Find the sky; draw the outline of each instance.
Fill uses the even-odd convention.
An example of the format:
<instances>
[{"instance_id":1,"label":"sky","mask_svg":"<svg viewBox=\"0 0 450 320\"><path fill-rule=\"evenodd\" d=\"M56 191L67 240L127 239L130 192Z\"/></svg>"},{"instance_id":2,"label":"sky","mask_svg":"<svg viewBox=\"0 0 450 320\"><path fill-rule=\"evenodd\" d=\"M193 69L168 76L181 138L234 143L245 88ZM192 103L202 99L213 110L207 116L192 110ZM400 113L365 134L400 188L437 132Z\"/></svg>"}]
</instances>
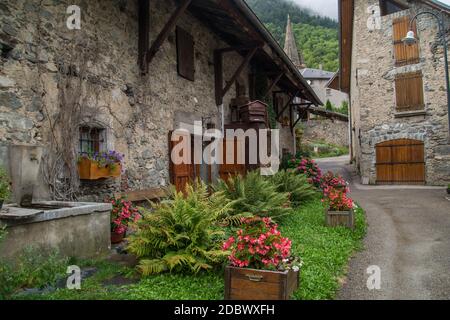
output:
<instances>
[{"instance_id":1,"label":"sky","mask_svg":"<svg viewBox=\"0 0 450 320\"><path fill-rule=\"evenodd\" d=\"M337 20L338 14L337 0L292 0L295 2L301 5L301 6L309 8L322 15L327 16L333 18ZM450 5L450 0L440 0L440 1L449 5Z\"/></svg>"}]
</instances>

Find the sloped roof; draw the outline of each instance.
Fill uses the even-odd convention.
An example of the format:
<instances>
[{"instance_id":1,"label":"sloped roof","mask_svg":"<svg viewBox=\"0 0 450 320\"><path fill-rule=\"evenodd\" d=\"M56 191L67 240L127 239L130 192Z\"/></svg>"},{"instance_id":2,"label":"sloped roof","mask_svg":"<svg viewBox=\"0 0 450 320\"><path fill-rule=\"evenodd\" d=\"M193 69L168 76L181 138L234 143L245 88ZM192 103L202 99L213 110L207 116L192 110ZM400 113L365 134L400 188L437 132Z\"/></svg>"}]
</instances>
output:
<instances>
[{"instance_id":1,"label":"sloped roof","mask_svg":"<svg viewBox=\"0 0 450 320\"><path fill-rule=\"evenodd\" d=\"M327 80L331 79L334 75L335 73L327 71L320 69L306 68L302 70L301 71L302 76L306 79L320 79Z\"/></svg>"}]
</instances>

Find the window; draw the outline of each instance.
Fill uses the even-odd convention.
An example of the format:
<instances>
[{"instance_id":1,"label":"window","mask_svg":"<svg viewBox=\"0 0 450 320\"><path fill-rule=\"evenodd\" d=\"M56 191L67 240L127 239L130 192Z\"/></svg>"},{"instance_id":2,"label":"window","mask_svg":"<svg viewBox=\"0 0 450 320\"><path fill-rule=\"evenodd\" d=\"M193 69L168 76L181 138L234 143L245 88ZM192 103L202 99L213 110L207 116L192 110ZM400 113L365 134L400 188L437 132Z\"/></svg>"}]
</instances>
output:
<instances>
[{"instance_id":1,"label":"window","mask_svg":"<svg viewBox=\"0 0 450 320\"><path fill-rule=\"evenodd\" d=\"M396 100L397 112L404 112L411 111L424 110L424 102L423 87L422 72L412 72L414 73L409 73L397 75L395 81Z\"/></svg>"},{"instance_id":2,"label":"window","mask_svg":"<svg viewBox=\"0 0 450 320\"><path fill-rule=\"evenodd\" d=\"M194 41L192 36L188 32L178 26L176 30L177 44L177 58L178 74L182 77L189 80L194 81L195 77L195 68L194 45Z\"/></svg>"},{"instance_id":3,"label":"window","mask_svg":"<svg viewBox=\"0 0 450 320\"><path fill-rule=\"evenodd\" d=\"M82 126L79 130L79 134L80 138L79 143L79 153L82 154L93 154L91 153L106 151L106 130L103 128L86 126Z\"/></svg>"},{"instance_id":4,"label":"window","mask_svg":"<svg viewBox=\"0 0 450 320\"><path fill-rule=\"evenodd\" d=\"M380 4L381 16L383 16L391 14L404 10L408 9L408 7L407 6L397 2L393 0L380 0Z\"/></svg>"},{"instance_id":5,"label":"window","mask_svg":"<svg viewBox=\"0 0 450 320\"><path fill-rule=\"evenodd\" d=\"M331 96L331 89L327 88L326 91L326 93L327 97Z\"/></svg>"},{"instance_id":6,"label":"window","mask_svg":"<svg viewBox=\"0 0 450 320\"><path fill-rule=\"evenodd\" d=\"M419 63L419 44L408 45L404 44L402 40L410 29L410 16L398 18L393 21L393 36L394 46L395 62L396 66L402 66L406 65ZM415 21L412 26L414 32L417 34Z\"/></svg>"}]
</instances>

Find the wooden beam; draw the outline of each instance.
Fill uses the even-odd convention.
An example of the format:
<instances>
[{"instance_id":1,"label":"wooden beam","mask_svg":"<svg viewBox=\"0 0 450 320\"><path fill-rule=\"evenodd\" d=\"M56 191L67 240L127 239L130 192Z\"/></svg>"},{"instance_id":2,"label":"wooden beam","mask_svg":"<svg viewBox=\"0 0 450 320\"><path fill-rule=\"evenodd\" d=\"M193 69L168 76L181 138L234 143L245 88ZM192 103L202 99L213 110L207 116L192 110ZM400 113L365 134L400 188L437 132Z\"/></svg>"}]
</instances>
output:
<instances>
[{"instance_id":1,"label":"wooden beam","mask_svg":"<svg viewBox=\"0 0 450 320\"><path fill-rule=\"evenodd\" d=\"M297 93L295 95L291 95L289 100L288 102L281 111L277 114L276 118L279 122L280 115L281 116L284 112L292 103L293 99L297 96L298 92L297 90Z\"/></svg>"},{"instance_id":2,"label":"wooden beam","mask_svg":"<svg viewBox=\"0 0 450 320\"><path fill-rule=\"evenodd\" d=\"M264 99L269 95L280 80L283 77L284 73L285 72L281 72L273 81L267 90L267 91L264 96Z\"/></svg>"},{"instance_id":3,"label":"wooden beam","mask_svg":"<svg viewBox=\"0 0 450 320\"><path fill-rule=\"evenodd\" d=\"M240 13L238 8L236 8L236 5L232 3L234 1L226 0L218 0L217 3L222 9L228 13L239 26L242 30L242 32L245 32L257 41L265 42L265 40L259 33L251 23Z\"/></svg>"},{"instance_id":4,"label":"wooden beam","mask_svg":"<svg viewBox=\"0 0 450 320\"><path fill-rule=\"evenodd\" d=\"M178 7L169 19L168 21L153 43L150 49L147 54L147 63L150 64L156 54L159 50L161 46L169 36L182 14L186 11L190 4L191 4L192 0L184 0Z\"/></svg>"},{"instance_id":5,"label":"wooden beam","mask_svg":"<svg viewBox=\"0 0 450 320\"><path fill-rule=\"evenodd\" d=\"M302 118L302 115L299 114L299 118L297 119L293 125L294 129L295 127Z\"/></svg>"},{"instance_id":6,"label":"wooden beam","mask_svg":"<svg viewBox=\"0 0 450 320\"><path fill-rule=\"evenodd\" d=\"M227 83L225 87L222 91L222 98L225 96L244 69L250 62L254 55L260 47L254 47L247 55L232 77Z\"/></svg>"},{"instance_id":7,"label":"wooden beam","mask_svg":"<svg viewBox=\"0 0 450 320\"><path fill-rule=\"evenodd\" d=\"M260 48L261 46L262 48L262 43L258 42L253 42L246 45L229 47L218 49L217 50L218 52L223 53L231 52L236 51L246 51L251 50L256 47Z\"/></svg>"},{"instance_id":8,"label":"wooden beam","mask_svg":"<svg viewBox=\"0 0 450 320\"><path fill-rule=\"evenodd\" d=\"M292 135L293 133L293 107L291 103L289 108L290 108L289 116L290 118L290 127Z\"/></svg>"},{"instance_id":9,"label":"wooden beam","mask_svg":"<svg viewBox=\"0 0 450 320\"><path fill-rule=\"evenodd\" d=\"M146 56L149 49L149 41L150 19L150 13L149 8L150 0L139 0L139 32L138 55L138 63L140 67L142 74L148 74L148 65Z\"/></svg>"}]
</instances>

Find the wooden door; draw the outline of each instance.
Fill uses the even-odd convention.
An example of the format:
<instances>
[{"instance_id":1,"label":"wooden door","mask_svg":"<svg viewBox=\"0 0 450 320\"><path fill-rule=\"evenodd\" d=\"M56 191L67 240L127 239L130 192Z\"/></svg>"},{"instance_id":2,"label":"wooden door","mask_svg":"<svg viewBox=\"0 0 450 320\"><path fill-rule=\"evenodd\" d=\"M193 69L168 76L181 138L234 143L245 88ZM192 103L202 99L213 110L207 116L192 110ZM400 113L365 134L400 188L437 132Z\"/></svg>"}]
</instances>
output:
<instances>
[{"instance_id":1,"label":"wooden door","mask_svg":"<svg viewBox=\"0 0 450 320\"><path fill-rule=\"evenodd\" d=\"M237 138L233 140L223 140L221 149L222 151L221 157L222 159L222 163L219 168L219 175L222 180L227 180L230 176L239 175L245 175L246 171L245 158L244 160L244 164L238 164L243 162L238 160L245 156L240 153L241 145L246 142L237 139ZM231 161L227 161L227 145L232 144L234 145L234 157L229 156Z\"/></svg>"},{"instance_id":2,"label":"wooden door","mask_svg":"<svg viewBox=\"0 0 450 320\"><path fill-rule=\"evenodd\" d=\"M175 147L177 145L182 142L182 139L190 139L190 135L187 133L183 135L176 133L179 137L179 141L172 141L172 131L169 134L169 150L170 172L170 176L171 182L176 188L177 192L183 192L186 190L186 186L193 180L195 172L195 167L192 161L192 154L191 157L191 162L179 164L175 164L172 160L172 151ZM186 156L182 150L179 155L182 157Z\"/></svg>"},{"instance_id":3,"label":"wooden door","mask_svg":"<svg viewBox=\"0 0 450 320\"><path fill-rule=\"evenodd\" d=\"M421 141L406 139L399 139L381 143L376 146L376 153L377 161L376 165L377 171L377 184L425 184L425 164L424 143Z\"/></svg>"}]
</instances>

